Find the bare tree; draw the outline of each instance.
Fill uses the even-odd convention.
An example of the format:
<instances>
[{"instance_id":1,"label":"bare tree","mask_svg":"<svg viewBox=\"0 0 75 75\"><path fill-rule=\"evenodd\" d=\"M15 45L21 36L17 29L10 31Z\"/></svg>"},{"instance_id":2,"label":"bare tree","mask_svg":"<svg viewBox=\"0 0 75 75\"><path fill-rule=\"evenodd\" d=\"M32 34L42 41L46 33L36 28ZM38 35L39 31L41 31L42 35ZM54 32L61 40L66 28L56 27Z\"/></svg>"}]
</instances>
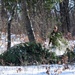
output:
<instances>
[{"instance_id":1,"label":"bare tree","mask_svg":"<svg viewBox=\"0 0 75 75\"><path fill-rule=\"evenodd\" d=\"M33 32L33 28L30 21L29 17L27 13L27 9L26 0L21 0L22 13L23 16L22 17L23 20L26 28L28 37L30 42L36 41L35 40L34 33Z\"/></svg>"},{"instance_id":2,"label":"bare tree","mask_svg":"<svg viewBox=\"0 0 75 75\"><path fill-rule=\"evenodd\" d=\"M62 30L63 34L65 32L70 32L70 20L69 13L69 9L68 4L69 6L69 0L62 0L64 1L60 2L60 13L62 26Z\"/></svg>"}]
</instances>

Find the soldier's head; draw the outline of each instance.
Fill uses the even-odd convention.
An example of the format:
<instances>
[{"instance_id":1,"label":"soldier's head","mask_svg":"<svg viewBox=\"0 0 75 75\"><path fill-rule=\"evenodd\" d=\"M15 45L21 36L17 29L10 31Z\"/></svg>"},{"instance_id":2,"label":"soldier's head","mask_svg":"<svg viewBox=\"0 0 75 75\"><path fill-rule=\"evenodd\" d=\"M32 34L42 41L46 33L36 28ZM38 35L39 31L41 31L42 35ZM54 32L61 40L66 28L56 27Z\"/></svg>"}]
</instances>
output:
<instances>
[{"instance_id":1,"label":"soldier's head","mask_svg":"<svg viewBox=\"0 0 75 75\"><path fill-rule=\"evenodd\" d=\"M53 31L54 29L54 32L57 32L58 30L58 28L55 24Z\"/></svg>"}]
</instances>

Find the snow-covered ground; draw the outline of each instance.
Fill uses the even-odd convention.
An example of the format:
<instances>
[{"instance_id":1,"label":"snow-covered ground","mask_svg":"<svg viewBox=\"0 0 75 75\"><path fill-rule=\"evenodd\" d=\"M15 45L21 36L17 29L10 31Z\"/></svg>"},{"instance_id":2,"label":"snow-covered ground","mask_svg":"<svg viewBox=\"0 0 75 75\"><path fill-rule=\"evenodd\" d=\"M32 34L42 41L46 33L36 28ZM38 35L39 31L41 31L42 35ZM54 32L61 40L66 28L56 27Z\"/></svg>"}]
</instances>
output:
<instances>
[{"instance_id":1,"label":"snow-covered ground","mask_svg":"<svg viewBox=\"0 0 75 75\"><path fill-rule=\"evenodd\" d=\"M65 67L62 65L53 64L51 65L45 65L31 66L0 66L0 75L75 75L75 65L68 65L69 68L67 69L62 69ZM48 71L49 71L49 74L47 74L47 68L50 67Z\"/></svg>"},{"instance_id":2,"label":"snow-covered ground","mask_svg":"<svg viewBox=\"0 0 75 75\"><path fill-rule=\"evenodd\" d=\"M15 45L16 44L23 43L28 41L27 36L24 34L19 35L11 34L11 47ZM7 48L7 33L1 32L0 33L0 54L4 52ZM61 55L65 52L66 48L65 45L64 45L59 41L60 42L62 46L60 52L58 48L57 49L53 49L53 51L57 51L55 52L57 55ZM71 47L75 45L75 40L72 40L68 42L69 44L68 43L69 47ZM44 43L45 47L45 48L49 48L48 44L49 40L48 38ZM51 49L51 51L52 51L52 50Z\"/></svg>"},{"instance_id":3,"label":"snow-covered ground","mask_svg":"<svg viewBox=\"0 0 75 75\"><path fill-rule=\"evenodd\" d=\"M14 34L11 34L11 47L15 45L16 44L23 43L28 41L27 36L25 36L25 34L18 35ZM7 48L7 33L1 32L0 33L0 54L4 52Z\"/></svg>"},{"instance_id":4,"label":"snow-covered ground","mask_svg":"<svg viewBox=\"0 0 75 75\"><path fill-rule=\"evenodd\" d=\"M70 41L66 40L67 41L67 45L66 45L59 40L57 41L61 44L60 45L59 47L54 47L53 49L52 44L51 42L49 46L49 39L48 39L44 42L43 46L48 49L49 49L49 51L57 53L55 54L59 56L62 55L66 52L66 50L67 48L73 51L74 49L75 51L75 40L68 40Z\"/></svg>"},{"instance_id":5,"label":"snow-covered ground","mask_svg":"<svg viewBox=\"0 0 75 75\"><path fill-rule=\"evenodd\" d=\"M68 65L69 68L68 69L64 69L64 65L61 65L54 64L50 65L42 65L32 66L34 65L30 66L0 66L0 75L75 75L75 64L73 65ZM23 42L26 42L25 37L24 33L23 35L22 33L21 37L18 35L12 34L11 39L12 43L11 41L11 46L15 46L13 45L21 43ZM7 46L7 33L6 35L3 33L1 33L0 40L0 54L4 52L6 50ZM69 41L70 48L71 47L74 45L75 45L75 41L73 40ZM46 47L48 45L48 41L44 43L47 44ZM48 71L49 74L45 73Z\"/></svg>"}]
</instances>

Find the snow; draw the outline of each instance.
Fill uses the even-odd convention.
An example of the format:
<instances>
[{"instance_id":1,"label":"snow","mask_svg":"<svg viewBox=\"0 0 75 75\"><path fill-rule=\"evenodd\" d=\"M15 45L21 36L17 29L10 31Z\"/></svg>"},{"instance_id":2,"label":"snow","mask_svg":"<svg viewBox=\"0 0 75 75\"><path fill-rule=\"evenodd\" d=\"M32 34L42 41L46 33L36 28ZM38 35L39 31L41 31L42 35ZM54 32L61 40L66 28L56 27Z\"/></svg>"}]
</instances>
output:
<instances>
[{"instance_id":1,"label":"snow","mask_svg":"<svg viewBox=\"0 0 75 75\"><path fill-rule=\"evenodd\" d=\"M67 69L63 70L64 66L64 65L53 64L51 65L39 65L25 66L0 66L0 75L75 75L75 64L71 65L67 65L70 67ZM0 54L4 52L6 50L7 46L7 34L1 33L0 40L1 38L0 43ZM19 35L12 34L11 38L12 44L11 42L11 46L15 46L13 45L18 44L26 41L24 41L25 36L23 33L22 37L23 36L21 39ZM70 40L72 41L69 41L69 45L71 48L74 44L75 46L75 41L74 40ZM48 41L47 39L44 45L46 46L43 46L47 48L48 46ZM61 54L62 54L61 50L60 53L59 52L57 48L56 52L57 54ZM47 67L49 72L49 74L45 73L47 72ZM51 68L49 70L48 66L49 67Z\"/></svg>"},{"instance_id":2,"label":"snow","mask_svg":"<svg viewBox=\"0 0 75 75\"><path fill-rule=\"evenodd\" d=\"M67 47L68 48L73 51L75 46L75 40L70 40L68 41L67 39L68 45L66 45L59 40L57 41L60 43L60 47L56 47L52 48L52 43L49 44L51 45L48 44L49 40L48 38L44 43L43 46L48 49L49 49L50 52L55 52L57 56L63 55L66 51Z\"/></svg>"},{"instance_id":3,"label":"snow","mask_svg":"<svg viewBox=\"0 0 75 75\"><path fill-rule=\"evenodd\" d=\"M49 74L50 75L75 75L75 65L68 65L69 67L69 69L67 69L63 70L64 66L63 65L53 64L51 65L39 65L33 66L35 65L31 66L0 66L0 75L49 75L45 72L47 71L46 67L50 67Z\"/></svg>"},{"instance_id":4,"label":"snow","mask_svg":"<svg viewBox=\"0 0 75 75\"><path fill-rule=\"evenodd\" d=\"M27 39L25 39L26 37L26 35L24 34L19 35L13 34L11 32L11 47L17 44L27 42ZM45 48L49 48L51 52L52 51L53 51L57 54L55 55L63 55L66 51L67 46L66 46L62 43L61 42L62 41L57 40L59 41L61 45L61 50L57 49L59 48L53 49L55 48L51 49L48 47L51 47L51 43L50 46L48 45L49 39L46 39L46 40L43 45ZM5 50L6 52L7 46L7 41L8 43L7 38L7 33L1 32L0 33L1 37L0 35L0 54L4 52ZM69 43L68 46L71 50L72 48L75 44L75 40L71 40L67 43Z\"/></svg>"},{"instance_id":5,"label":"snow","mask_svg":"<svg viewBox=\"0 0 75 75\"><path fill-rule=\"evenodd\" d=\"M17 44L26 42L25 37L26 37L25 34L20 35L12 34L11 32L11 47ZM1 37L0 35L0 54L7 50L7 41L8 43L7 38L7 33L1 32L0 33Z\"/></svg>"}]
</instances>

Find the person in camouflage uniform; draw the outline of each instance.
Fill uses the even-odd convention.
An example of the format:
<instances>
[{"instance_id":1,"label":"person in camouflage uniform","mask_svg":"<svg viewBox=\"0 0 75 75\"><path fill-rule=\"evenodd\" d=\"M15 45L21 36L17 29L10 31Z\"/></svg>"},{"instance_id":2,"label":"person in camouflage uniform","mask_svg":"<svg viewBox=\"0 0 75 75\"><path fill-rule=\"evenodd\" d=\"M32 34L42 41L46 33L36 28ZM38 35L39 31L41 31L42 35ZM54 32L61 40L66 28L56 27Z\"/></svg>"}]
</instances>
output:
<instances>
[{"instance_id":1,"label":"person in camouflage uniform","mask_svg":"<svg viewBox=\"0 0 75 75\"><path fill-rule=\"evenodd\" d=\"M59 45L58 40L59 39L63 38L62 37L62 35L59 31L58 33L58 27L56 26L55 25L53 31L50 35L49 40L49 45L51 42L53 46L58 46Z\"/></svg>"},{"instance_id":2,"label":"person in camouflage uniform","mask_svg":"<svg viewBox=\"0 0 75 75\"><path fill-rule=\"evenodd\" d=\"M53 52L55 52L56 55L63 55L66 51L67 46L68 48L68 42L64 37L61 32L58 32L58 27L56 26L55 25L51 34L50 35L49 39L49 43L48 47L49 45L49 50Z\"/></svg>"}]
</instances>

